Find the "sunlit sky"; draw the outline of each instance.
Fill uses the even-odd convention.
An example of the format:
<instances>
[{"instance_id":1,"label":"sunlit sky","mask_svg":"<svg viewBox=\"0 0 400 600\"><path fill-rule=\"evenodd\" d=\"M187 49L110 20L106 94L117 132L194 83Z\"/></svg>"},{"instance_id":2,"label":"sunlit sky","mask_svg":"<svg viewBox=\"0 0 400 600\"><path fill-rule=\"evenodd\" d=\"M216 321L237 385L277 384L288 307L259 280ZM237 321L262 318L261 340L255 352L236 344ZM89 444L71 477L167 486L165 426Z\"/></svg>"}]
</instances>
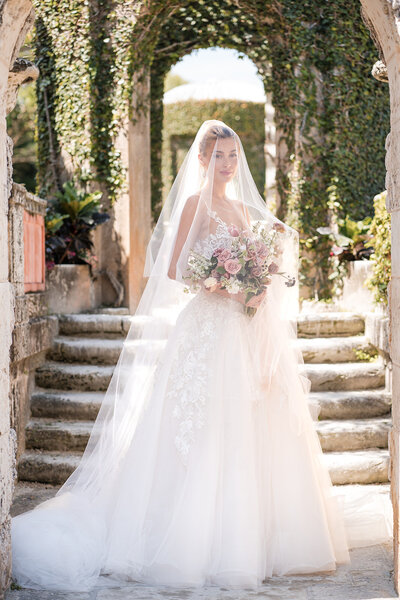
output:
<instances>
[{"instance_id":1,"label":"sunlit sky","mask_svg":"<svg viewBox=\"0 0 400 600\"><path fill-rule=\"evenodd\" d=\"M262 89L264 88L255 66L246 56L242 59L238 59L239 53L235 50L220 48L199 49L186 56L180 61L172 67L171 72L179 75L189 82L203 82L213 79L234 79L258 85Z\"/></svg>"}]
</instances>

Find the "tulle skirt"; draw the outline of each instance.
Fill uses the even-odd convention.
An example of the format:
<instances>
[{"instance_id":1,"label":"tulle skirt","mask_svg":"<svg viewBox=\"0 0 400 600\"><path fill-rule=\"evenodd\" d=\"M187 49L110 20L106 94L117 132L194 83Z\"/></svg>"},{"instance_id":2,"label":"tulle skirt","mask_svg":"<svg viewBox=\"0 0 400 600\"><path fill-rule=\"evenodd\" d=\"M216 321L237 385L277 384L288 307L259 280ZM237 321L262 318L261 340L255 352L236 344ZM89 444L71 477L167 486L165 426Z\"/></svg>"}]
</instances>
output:
<instances>
[{"instance_id":1,"label":"tulle skirt","mask_svg":"<svg viewBox=\"0 0 400 600\"><path fill-rule=\"evenodd\" d=\"M240 303L202 291L182 309L154 375L154 383L128 449L115 468L111 477L102 482L97 498L88 498L81 492L67 491L12 519L13 576L19 585L41 589L86 591L96 586L118 585L120 581L141 582L157 586L188 587L218 584L231 587L258 588L267 576L332 571L340 564L350 562L349 547L385 541L390 538L390 508L387 498L380 507L374 503L372 495L353 495L351 504L333 488L310 413L303 398L302 425L300 432L290 425L289 405L282 396L282 379L285 375L284 365L270 383L266 394L260 387L248 334L249 319ZM370 518L377 526L372 531Z\"/></svg>"}]
</instances>

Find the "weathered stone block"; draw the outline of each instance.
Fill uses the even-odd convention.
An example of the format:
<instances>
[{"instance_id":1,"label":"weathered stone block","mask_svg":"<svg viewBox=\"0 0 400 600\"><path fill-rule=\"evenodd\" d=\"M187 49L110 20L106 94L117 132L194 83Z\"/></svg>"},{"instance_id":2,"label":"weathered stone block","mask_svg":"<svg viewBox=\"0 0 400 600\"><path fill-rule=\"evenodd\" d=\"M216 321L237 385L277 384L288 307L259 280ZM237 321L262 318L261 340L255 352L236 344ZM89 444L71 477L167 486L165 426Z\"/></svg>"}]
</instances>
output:
<instances>
[{"instance_id":1,"label":"weathered stone block","mask_svg":"<svg viewBox=\"0 0 400 600\"><path fill-rule=\"evenodd\" d=\"M93 284L88 265L57 265L47 272L46 288L48 309L49 313L78 313L82 311L93 309L95 306L95 302Z\"/></svg>"}]
</instances>

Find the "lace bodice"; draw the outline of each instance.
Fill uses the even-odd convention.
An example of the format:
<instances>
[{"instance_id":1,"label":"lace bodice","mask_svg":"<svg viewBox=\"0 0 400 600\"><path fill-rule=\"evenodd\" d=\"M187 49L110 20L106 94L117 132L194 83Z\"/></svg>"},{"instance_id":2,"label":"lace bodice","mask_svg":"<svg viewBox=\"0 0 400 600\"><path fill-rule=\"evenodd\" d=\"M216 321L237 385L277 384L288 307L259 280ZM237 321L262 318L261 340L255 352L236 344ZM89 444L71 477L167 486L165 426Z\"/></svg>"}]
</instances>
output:
<instances>
[{"instance_id":1,"label":"lace bodice","mask_svg":"<svg viewBox=\"0 0 400 600\"><path fill-rule=\"evenodd\" d=\"M196 242L194 246L194 251L210 259L215 249L222 246L225 248L230 249L232 244L232 237L228 229L228 224L223 221L217 214L215 211L208 210L208 214L217 221L218 224L215 233L210 233L203 239Z\"/></svg>"},{"instance_id":2,"label":"lace bodice","mask_svg":"<svg viewBox=\"0 0 400 600\"><path fill-rule=\"evenodd\" d=\"M196 242L194 246L194 251L198 252L209 259L212 255L215 249L221 246L228 249L231 249L232 243L232 236L229 231L229 227L234 225L227 223L218 216L217 212L207 209L208 214L218 223L215 233L210 233L203 239Z\"/></svg>"}]
</instances>

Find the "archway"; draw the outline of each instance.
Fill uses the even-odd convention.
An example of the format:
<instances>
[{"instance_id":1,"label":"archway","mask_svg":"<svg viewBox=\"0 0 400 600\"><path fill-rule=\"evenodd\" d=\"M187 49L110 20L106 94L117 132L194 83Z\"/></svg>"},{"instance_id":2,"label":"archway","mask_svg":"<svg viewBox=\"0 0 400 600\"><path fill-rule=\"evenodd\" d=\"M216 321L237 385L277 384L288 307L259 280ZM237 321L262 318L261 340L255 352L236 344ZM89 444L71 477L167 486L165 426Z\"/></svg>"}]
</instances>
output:
<instances>
[{"instance_id":1,"label":"archway","mask_svg":"<svg viewBox=\"0 0 400 600\"><path fill-rule=\"evenodd\" d=\"M315 149L323 147L326 140L326 131L317 121L309 116L313 106L317 115L321 107L320 101L323 94L323 78L317 64L308 63L304 52L297 47L296 64L290 64L300 83L295 93L303 94L314 77L315 86L311 95L299 110L298 104L288 102L289 110L293 110L291 119L286 111L280 120L281 128L277 133L279 181L282 198L280 214L288 219L294 218L295 209L300 211L301 217L312 207L304 202L304 192L298 180L309 178L306 188L311 194L325 193L330 182L320 174L332 165L327 156ZM153 46L154 59L145 76L152 93L146 97L141 95L143 87L136 96L136 105L148 103L151 107L151 141L156 153L155 160L160 160L159 132L156 127L161 120L162 107L161 102L163 77L172 62L165 50L174 46L174 59L194 47L206 47L205 42L191 31L181 29L172 18L160 24L159 35ZM364 11L369 20L369 26L375 33L375 40L385 39L382 43L382 57L393 66L388 76L391 82L392 122L399 109L394 102L395 94L399 92L396 71L395 49L400 42L396 27L396 21L400 16L393 13L386 0L362 0ZM398 508L399 486L399 404L399 372L395 364L393 395L393 428L390 445L392 494L395 518L394 537L396 585L399 589L399 527ZM400 336L395 335L396 326L393 308L400 297L400 268L395 258L391 296L392 357L400 365ZM267 65L271 60L270 47L274 40L280 44L281 53L290 41L281 42L284 28L280 22L280 27L271 28L270 35L265 34L264 43L268 36L268 43L264 44L265 54L259 64L260 72L267 74ZM388 145L388 189L395 190L398 180L397 153L393 148L394 142ZM321 201L321 205L311 205L315 209L312 222L305 223L311 227L329 217L322 207L325 203ZM289 101L293 99L292 78L288 76L279 85L286 84ZM388 209L394 214L400 207L391 191ZM137 119L150 128L149 114L141 114ZM393 243L395 247L398 224L396 215L394 220ZM339 69L332 58L332 71L337 75ZM173 31L179 31L180 40L174 40ZM264 23L272 24L272 17L266 16ZM245 11L249 6L243 1L240 10ZM225 6L225 17L229 18L229 6ZM288 156L294 150L294 160L288 160ZM218 43L232 47L224 40ZM214 30L207 39L213 39ZM272 75L274 72L274 63L272 59ZM145 202L150 205L150 195ZM235 47L240 48L240 40ZM140 195L138 189L134 197ZM252 45L248 41L247 49ZM249 14L254 15L250 8ZM134 146L136 141L131 139Z\"/></svg>"},{"instance_id":2,"label":"archway","mask_svg":"<svg viewBox=\"0 0 400 600\"><path fill-rule=\"evenodd\" d=\"M398 509L399 487L399 400L400 388L399 376L400 354L399 347L398 307L400 303L399 232L400 223L398 198L400 194L399 178L400 158L397 148L400 137L400 104L397 100L400 96L400 88L398 74L398 59L400 44L399 34L400 16L396 3L385 0L360 0L381 48L388 68L391 99L392 122L392 131L388 143L388 156L387 163L388 173L389 209L393 215L393 277L391 292L392 352L394 365L393 418L393 430L391 442L392 466L392 492L395 509L395 518L396 584L399 588L399 573L398 564L399 552ZM151 61L138 52L136 64L140 63L140 69L134 68L132 77L135 93L132 99L132 112L140 114L139 118L131 119L129 123L130 178L131 192L131 217L134 226L145 240L149 232L143 230L143 225L150 216L150 120L141 110L141 102L149 98L150 66ZM141 30L147 29L149 41L146 45L147 51L151 46L156 47L160 24L171 16L168 12L171 7L166 2L160 13L145 19L145 29L142 23L136 32L139 40ZM281 15L274 13L274 9L268 6L265 13L260 18L256 28L269 26L276 19L275 27L270 32L280 44L280 50L285 47L285 41L279 38L283 31ZM213 3L213 9L221 12L223 18L230 10L233 15L237 8L251 18L256 10L256 2L242 2L233 9L229 3ZM8 0L4 6L25 6L16 25L23 32L25 27L22 22L28 14L26 3ZM12 57L12 48L21 32L17 32L12 39L4 39L10 51L7 56ZM5 313L5 331L11 331L11 310ZM299 77L306 77L303 64L298 64ZM2 257L3 274L7 272L6 253ZM6 220L3 219L2 232L6 240ZM6 182L6 169L2 168L2 181ZM299 125L298 134L305 133L301 128L302 120L300 117ZM142 248L143 242L139 238L138 251ZM285 138L282 142L282 150L288 140ZM294 9L294 20L298 19L298 15ZM159 48L158 55L163 56L162 48ZM290 92L290 77L286 81ZM249 40L245 39L246 48L250 45ZM305 15L303 22L308 20L309 15ZM135 220L133 210L139 217ZM226 24L222 21L222 30ZM1 188L6 191L6 184ZM8 342L4 345L6 352ZM306 38L303 47L307 46ZM9 464L4 463L7 470ZM304 112L299 116L304 117Z\"/></svg>"}]
</instances>

